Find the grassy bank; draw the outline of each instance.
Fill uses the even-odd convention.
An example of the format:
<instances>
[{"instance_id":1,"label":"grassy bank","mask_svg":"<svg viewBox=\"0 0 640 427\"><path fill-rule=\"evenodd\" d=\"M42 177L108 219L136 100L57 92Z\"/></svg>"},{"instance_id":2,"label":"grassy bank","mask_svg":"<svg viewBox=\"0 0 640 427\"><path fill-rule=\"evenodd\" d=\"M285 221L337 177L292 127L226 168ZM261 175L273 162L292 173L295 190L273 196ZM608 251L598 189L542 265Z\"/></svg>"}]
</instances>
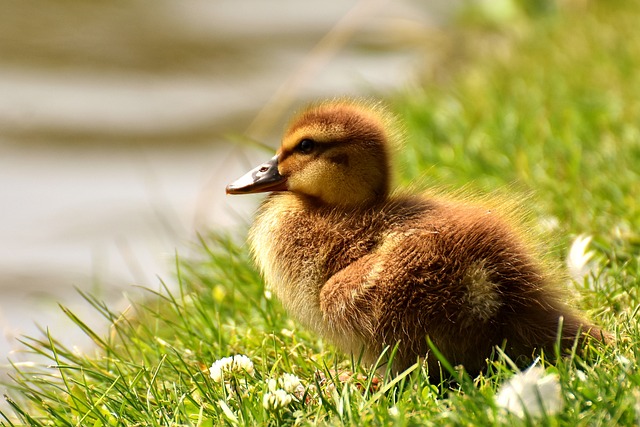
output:
<instances>
[{"instance_id":1,"label":"grassy bank","mask_svg":"<svg viewBox=\"0 0 640 427\"><path fill-rule=\"evenodd\" d=\"M604 2L566 2L541 8L513 7L505 12L471 11L448 37L452 48L443 52L444 69L426 71L423 84L394 97L390 103L407 124L407 144L399 154L401 186L431 185L531 195L526 204L558 263L566 260L570 245L580 234L594 236L588 248L570 259L587 262L569 285L591 317L617 335L618 345L597 352L589 365L574 357L551 365L542 360L546 373L559 381L558 411L536 417L505 411L497 397L513 373L508 361L498 356L485 376L463 379L458 386L432 386L420 365L396 378L388 376L375 383L366 371L290 321L276 300L269 298L240 238L206 237L201 242L200 256L177 262L177 277L122 316L87 295L97 312L112 323L108 331L93 331L71 313L67 314L96 342L97 350L86 355L56 342L56 330L24 341L31 351L48 359L48 363L16 366L9 404L13 407L0 417L6 425L118 426L314 424L379 425L636 425L640 417L640 374L637 369L640 335L638 324L640 251L640 84L636 70L640 69L640 4L620 1ZM353 370L363 375L335 380L334 371ZM244 354L251 360L227 358Z\"/></svg>"}]
</instances>

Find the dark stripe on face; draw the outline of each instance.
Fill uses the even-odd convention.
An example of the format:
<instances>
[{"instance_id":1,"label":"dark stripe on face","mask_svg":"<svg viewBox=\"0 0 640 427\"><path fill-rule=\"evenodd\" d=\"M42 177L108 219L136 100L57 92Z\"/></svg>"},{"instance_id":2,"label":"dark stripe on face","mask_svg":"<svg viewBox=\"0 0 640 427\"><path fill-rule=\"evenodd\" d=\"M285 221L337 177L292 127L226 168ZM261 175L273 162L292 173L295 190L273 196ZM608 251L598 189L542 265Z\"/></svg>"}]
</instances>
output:
<instances>
[{"instance_id":1,"label":"dark stripe on face","mask_svg":"<svg viewBox=\"0 0 640 427\"><path fill-rule=\"evenodd\" d=\"M349 159L348 155L343 153L344 154L339 154L332 156L329 157L329 160L335 164L343 166L349 166Z\"/></svg>"},{"instance_id":2,"label":"dark stripe on face","mask_svg":"<svg viewBox=\"0 0 640 427\"><path fill-rule=\"evenodd\" d=\"M332 141L330 142L323 142L314 140L315 146L312 152L307 154L301 153L297 150L297 145L291 149L287 149L282 151L280 155L280 161L282 162L290 156L297 153L303 156L307 156L310 158L317 158L332 147L336 143ZM301 141L304 139L312 139L310 138L302 138Z\"/></svg>"}]
</instances>

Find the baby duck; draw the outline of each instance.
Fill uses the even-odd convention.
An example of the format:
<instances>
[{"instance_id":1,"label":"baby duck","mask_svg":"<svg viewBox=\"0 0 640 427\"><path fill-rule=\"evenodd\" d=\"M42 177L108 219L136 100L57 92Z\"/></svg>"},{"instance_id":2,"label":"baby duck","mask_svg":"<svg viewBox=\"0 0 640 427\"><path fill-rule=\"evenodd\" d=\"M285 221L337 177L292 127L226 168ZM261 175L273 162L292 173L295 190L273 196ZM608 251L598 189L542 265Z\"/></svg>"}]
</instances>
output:
<instances>
[{"instance_id":1,"label":"baby duck","mask_svg":"<svg viewBox=\"0 0 640 427\"><path fill-rule=\"evenodd\" d=\"M393 116L378 104L360 100L342 99L316 103L293 118L283 137L281 146L274 157L226 187L229 194L272 192L262 204L248 235L252 254L268 286L300 323L367 363L373 364L387 346L398 347L391 366L397 373L425 357L432 376L438 377L438 361L430 354L429 338L452 365L463 365L468 373L481 372L496 346L502 346L511 358L530 357L537 349L552 351L561 326L560 344L566 349L589 338L605 341L602 332L565 303L561 289L514 226L491 210L466 202L415 195L390 194L390 151L398 136Z\"/></svg>"}]
</instances>

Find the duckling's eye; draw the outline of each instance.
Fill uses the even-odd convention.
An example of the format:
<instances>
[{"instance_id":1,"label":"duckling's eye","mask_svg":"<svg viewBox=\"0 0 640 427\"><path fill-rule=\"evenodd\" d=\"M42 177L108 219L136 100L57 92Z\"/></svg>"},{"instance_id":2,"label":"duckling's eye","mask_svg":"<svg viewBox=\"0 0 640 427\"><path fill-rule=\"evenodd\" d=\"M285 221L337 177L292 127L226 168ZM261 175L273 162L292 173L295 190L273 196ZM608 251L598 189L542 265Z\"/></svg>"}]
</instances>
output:
<instances>
[{"instance_id":1,"label":"duckling's eye","mask_svg":"<svg viewBox=\"0 0 640 427\"><path fill-rule=\"evenodd\" d=\"M315 143L313 140L309 139L304 139L299 142L299 143L296 148L297 150L298 151L304 154L308 154L312 152L315 147Z\"/></svg>"}]
</instances>

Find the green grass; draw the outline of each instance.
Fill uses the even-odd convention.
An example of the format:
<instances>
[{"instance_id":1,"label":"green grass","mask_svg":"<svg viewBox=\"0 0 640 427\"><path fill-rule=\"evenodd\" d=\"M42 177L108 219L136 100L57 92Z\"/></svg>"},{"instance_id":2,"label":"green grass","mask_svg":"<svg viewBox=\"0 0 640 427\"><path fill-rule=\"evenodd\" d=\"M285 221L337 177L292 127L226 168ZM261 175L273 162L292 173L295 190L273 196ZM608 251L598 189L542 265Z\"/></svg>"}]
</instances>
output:
<instances>
[{"instance_id":1,"label":"green grass","mask_svg":"<svg viewBox=\"0 0 640 427\"><path fill-rule=\"evenodd\" d=\"M449 34L456 47L446 54L446 79L425 78L424 83L392 98L392 106L406 122L408 142L399 155L399 185L410 186L417 180L442 187L532 194L526 204L541 229L546 227L553 258L562 263L573 237L585 233L593 236L593 269L583 282L568 284L581 296L580 303L596 321L615 333L618 344L598 351L589 364L575 357L543 366L560 379L564 409L557 415L520 419L497 408L494 397L501 384L514 374L508 362L498 356L485 376L461 381L458 386L432 386L420 365L399 377L385 376L377 387L371 387L372 375L291 321L277 302L265 296L262 281L251 264L241 238L203 237L200 256L177 262L177 277L122 316L87 294L86 298L111 325L108 331L93 331L71 312L65 313L96 342L97 350L82 355L55 340L60 331L43 331L42 337L25 338L24 345L47 362L33 366L15 366L9 402L11 408L0 416L5 425L108 426L345 424L350 425L636 425L640 417L639 327L640 213L640 70L640 4L636 2L549 2L515 3L508 20L484 11L470 11ZM262 398L269 390L269 379L277 380L285 373L297 374L306 389L284 409L266 410ZM212 381L207 369L216 360L237 354L245 354L254 362L255 374L239 373L228 378L228 386ZM337 381L332 373L342 370L361 372L363 378ZM443 70L427 74L443 76Z\"/></svg>"}]
</instances>

